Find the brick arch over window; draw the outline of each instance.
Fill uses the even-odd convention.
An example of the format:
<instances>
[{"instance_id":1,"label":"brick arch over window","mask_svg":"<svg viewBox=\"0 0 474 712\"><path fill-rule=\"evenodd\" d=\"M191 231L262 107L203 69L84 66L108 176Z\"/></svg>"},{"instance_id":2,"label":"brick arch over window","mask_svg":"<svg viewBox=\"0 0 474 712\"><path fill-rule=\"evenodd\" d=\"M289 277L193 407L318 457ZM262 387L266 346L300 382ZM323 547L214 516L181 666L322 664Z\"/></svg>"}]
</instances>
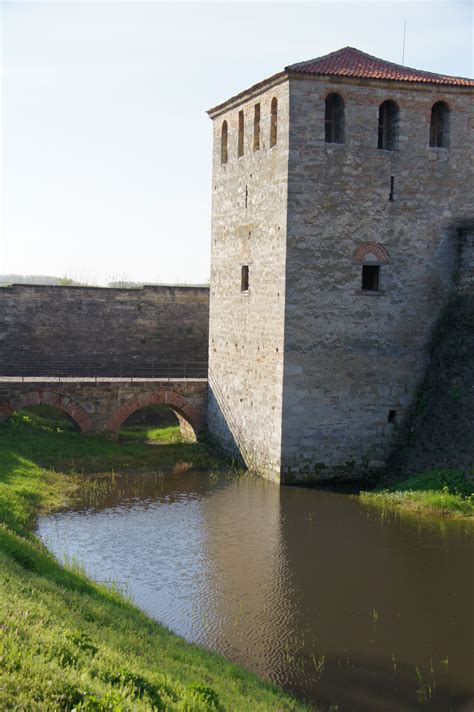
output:
<instances>
[{"instance_id":1,"label":"brick arch over window","mask_svg":"<svg viewBox=\"0 0 474 712\"><path fill-rule=\"evenodd\" d=\"M33 405L47 405L52 406L66 413L76 424L83 433L89 433L94 431L94 424L89 414L71 398L55 392L38 390L36 391L30 391L13 398L11 402L11 412Z\"/></svg>"},{"instance_id":2,"label":"brick arch over window","mask_svg":"<svg viewBox=\"0 0 474 712\"><path fill-rule=\"evenodd\" d=\"M106 431L113 433L118 432L128 417L138 410L151 405L167 405L178 415L178 420L185 419L193 429L195 435L197 436L202 432L204 424L204 418L201 411L192 404L185 398L171 389L161 388L152 392L140 395L127 401L118 408L108 422L106 426Z\"/></svg>"},{"instance_id":3,"label":"brick arch over window","mask_svg":"<svg viewBox=\"0 0 474 712\"><path fill-rule=\"evenodd\" d=\"M369 255L374 255L377 261L385 263L388 263L389 257L387 250L381 245L377 243L373 242L365 242L357 247L354 253L354 260L358 262L363 262L365 258Z\"/></svg>"}]
</instances>

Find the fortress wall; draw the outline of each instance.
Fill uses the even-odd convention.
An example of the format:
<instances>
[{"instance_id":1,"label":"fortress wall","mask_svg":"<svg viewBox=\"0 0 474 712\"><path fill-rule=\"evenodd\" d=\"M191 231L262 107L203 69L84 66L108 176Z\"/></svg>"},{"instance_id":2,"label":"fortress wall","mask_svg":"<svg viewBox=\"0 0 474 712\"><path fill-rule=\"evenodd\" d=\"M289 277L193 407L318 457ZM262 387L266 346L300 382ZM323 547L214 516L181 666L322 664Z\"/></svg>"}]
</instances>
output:
<instances>
[{"instance_id":1,"label":"fortress wall","mask_svg":"<svg viewBox=\"0 0 474 712\"><path fill-rule=\"evenodd\" d=\"M28 373L37 373L38 364L50 363L74 365L76 375L89 375L91 367L101 373L116 375L119 364L125 364L128 376L129 364L176 363L195 361L207 362L208 332L209 289L204 287L145 286L139 289L118 289L87 287L15 285L0 289L0 373L6 374L18 371L19 366L28 369ZM206 376L205 364L202 375Z\"/></svg>"},{"instance_id":2,"label":"fortress wall","mask_svg":"<svg viewBox=\"0 0 474 712\"><path fill-rule=\"evenodd\" d=\"M402 422L426 370L431 333L452 289L456 266L457 226L472 217L472 175L470 165L473 120L471 95L455 88L337 81L290 80L290 141L286 278L285 354L283 406L282 481L354 476L382 467L392 447L397 425ZM380 292L361 292L361 263L354 259L354 250L367 240L379 243L387 250L389 261L381 266ZM345 144L324 143L324 98L329 90L339 92L346 101ZM378 105L386 99L394 99L401 109L398 150L386 151L377 148ZM432 103L443 98L450 106L450 148L429 148L429 122ZM390 177L395 179L394 199L389 201ZM389 411L395 411L393 422L389 422Z\"/></svg>"}]
</instances>

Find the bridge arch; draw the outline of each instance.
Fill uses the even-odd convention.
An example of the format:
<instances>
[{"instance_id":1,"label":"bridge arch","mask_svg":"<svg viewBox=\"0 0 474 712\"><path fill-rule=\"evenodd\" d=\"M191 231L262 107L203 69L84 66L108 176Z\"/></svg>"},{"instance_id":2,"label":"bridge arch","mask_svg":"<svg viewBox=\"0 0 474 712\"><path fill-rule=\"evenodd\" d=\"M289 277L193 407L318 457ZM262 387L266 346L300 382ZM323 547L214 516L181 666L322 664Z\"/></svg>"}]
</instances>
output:
<instances>
[{"instance_id":1,"label":"bridge arch","mask_svg":"<svg viewBox=\"0 0 474 712\"><path fill-rule=\"evenodd\" d=\"M203 414L188 400L177 392L167 388L160 388L145 394L141 394L128 400L117 409L107 423L105 429L109 433L117 433L129 416L145 407L153 405L167 405L175 412L180 424L181 431L189 433L189 427L191 428L193 436L197 438L202 431L203 427Z\"/></svg>"},{"instance_id":2,"label":"bridge arch","mask_svg":"<svg viewBox=\"0 0 474 712\"><path fill-rule=\"evenodd\" d=\"M67 414L76 424L82 433L89 433L94 431L94 424L89 414L71 398L56 392L47 390L37 390L19 394L11 400L11 413L26 407L36 405L48 405L56 408Z\"/></svg>"}]
</instances>

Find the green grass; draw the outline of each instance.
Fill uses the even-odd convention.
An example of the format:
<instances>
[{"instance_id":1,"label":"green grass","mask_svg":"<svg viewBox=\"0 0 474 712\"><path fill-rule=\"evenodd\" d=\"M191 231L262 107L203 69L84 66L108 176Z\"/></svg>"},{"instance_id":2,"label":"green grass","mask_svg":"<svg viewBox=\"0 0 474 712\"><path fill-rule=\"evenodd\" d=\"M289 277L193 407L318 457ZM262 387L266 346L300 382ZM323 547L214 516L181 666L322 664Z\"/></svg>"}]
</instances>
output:
<instances>
[{"instance_id":1,"label":"green grass","mask_svg":"<svg viewBox=\"0 0 474 712\"><path fill-rule=\"evenodd\" d=\"M182 453L183 444L151 448L139 444L122 445L65 431L57 432L48 425L17 417L0 426L0 710L80 710L120 712L148 710L216 711L301 710L308 708L224 658L187 643L147 617L117 592L92 582L77 568L61 566L32 532L37 514L61 506L80 482L79 472L123 466L167 465L178 453ZM204 462L212 456L202 445L185 446L191 462Z\"/></svg>"},{"instance_id":2,"label":"green grass","mask_svg":"<svg viewBox=\"0 0 474 712\"><path fill-rule=\"evenodd\" d=\"M45 417L21 413L3 425L0 436L0 444L7 434L18 454L27 459L32 459L41 466L65 472L88 473L106 472L131 469L145 469L172 466L178 461L188 463L196 469L214 468L223 461L203 442L172 441L158 450L145 444L146 437L137 438L137 442L125 442L121 443L98 436L83 436L58 423L49 420ZM164 435L161 442L166 442Z\"/></svg>"},{"instance_id":3,"label":"green grass","mask_svg":"<svg viewBox=\"0 0 474 712\"><path fill-rule=\"evenodd\" d=\"M434 470L418 474L387 488L360 493L360 498L362 502L382 508L448 518L464 519L473 521L474 515L474 498L472 481L468 480L461 471L454 470Z\"/></svg>"},{"instance_id":4,"label":"green grass","mask_svg":"<svg viewBox=\"0 0 474 712\"><path fill-rule=\"evenodd\" d=\"M161 444L186 443L187 441L182 437L179 426L170 426L164 427L141 425L136 425L123 428L118 435L125 441L130 441L141 442L151 444Z\"/></svg>"},{"instance_id":5,"label":"green grass","mask_svg":"<svg viewBox=\"0 0 474 712\"><path fill-rule=\"evenodd\" d=\"M152 405L142 409L133 415L125 422L119 434L120 438L125 441L141 442L151 444L165 444L189 442L189 438L184 438L181 433L177 417L169 407L160 405Z\"/></svg>"}]
</instances>

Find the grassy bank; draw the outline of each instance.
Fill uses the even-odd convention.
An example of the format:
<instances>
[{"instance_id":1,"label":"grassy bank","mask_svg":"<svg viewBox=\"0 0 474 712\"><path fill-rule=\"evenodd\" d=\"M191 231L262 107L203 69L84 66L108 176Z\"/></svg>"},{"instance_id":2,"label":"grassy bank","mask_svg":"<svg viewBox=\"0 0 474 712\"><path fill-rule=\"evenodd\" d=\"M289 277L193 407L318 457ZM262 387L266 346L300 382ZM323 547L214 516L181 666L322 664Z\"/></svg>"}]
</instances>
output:
<instances>
[{"instance_id":1,"label":"grassy bank","mask_svg":"<svg viewBox=\"0 0 474 712\"><path fill-rule=\"evenodd\" d=\"M117 470L164 467L172 466L177 462L186 462L198 469L217 467L220 463L218 456L202 443L193 443L179 440L179 429L171 427L163 429L155 435L153 427L147 428L141 427L122 430L121 435L125 441L120 443L100 437L89 436L83 437L73 430L67 422L51 420L48 416L22 412L3 426L3 433L8 432L11 443L23 457L34 460L40 466L65 472L86 473L107 472ZM147 441L165 444L159 451L146 445Z\"/></svg>"},{"instance_id":2,"label":"grassy bank","mask_svg":"<svg viewBox=\"0 0 474 712\"><path fill-rule=\"evenodd\" d=\"M138 444L123 445L77 434L47 422L40 423L18 417L0 427L0 710L80 710L120 712L140 710L253 710L303 710L304 706L222 658L187 643L148 618L118 593L90 581L81 571L59 565L32 533L37 513L60 506L74 490L80 478L78 473L165 466L184 458L196 467L215 464L215 458L204 446L179 443L153 448Z\"/></svg>"},{"instance_id":3,"label":"grassy bank","mask_svg":"<svg viewBox=\"0 0 474 712\"><path fill-rule=\"evenodd\" d=\"M462 472L454 470L433 470L421 473L389 487L361 493L360 498L362 502L384 509L397 510L433 516L462 519L474 521L474 498L472 482L467 479Z\"/></svg>"}]
</instances>

